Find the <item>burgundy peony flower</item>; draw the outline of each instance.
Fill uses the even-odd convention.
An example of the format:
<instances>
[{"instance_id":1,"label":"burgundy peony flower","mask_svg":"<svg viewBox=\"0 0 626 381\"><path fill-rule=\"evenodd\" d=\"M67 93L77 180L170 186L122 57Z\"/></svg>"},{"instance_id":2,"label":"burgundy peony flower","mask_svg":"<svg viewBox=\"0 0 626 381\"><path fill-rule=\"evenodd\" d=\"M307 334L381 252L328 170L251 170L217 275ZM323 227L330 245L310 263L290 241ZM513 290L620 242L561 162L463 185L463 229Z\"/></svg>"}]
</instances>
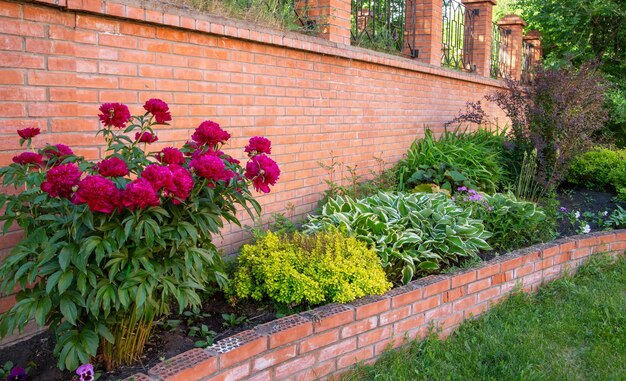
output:
<instances>
[{"instance_id":1,"label":"burgundy peony flower","mask_svg":"<svg viewBox=\"0 0 626 381\"><path fill-rule=\"evenodd\" d=\"M103 113L98 115L99 118L103 125L107 127L113 126L121 129L125 127L127 122L131 117L130 111L126 105L118 103L105 103L98 109Z\"/></svg>"},{"instance_id":2,"label":"burgundy peony flower","mask_svg":"<svg viewBox=\"0 0 626 381\"><path fill-rule=\"evenodd\" d=\"M121 193L116 187L114 183L109 179L99 176L88 176L78 184L78 188L71 201L78 205L86 203L91 211L109 214L116 210L120 205L121 197Z\"/></svg>"},{"instance_id":3,"label":"burgundy peony flower","mask_svg":"<svg viewBox=\"0 0 626 381\"><path fill-rule=\"evenodd\" d=\"M216 182L222 180L227 181L235 176L234 172L226 169L226 166L220 158L214 155L206 154L195 158L190 163L190 167L193 168L197 175ZM214 187L214 183L209 183L209 187Z\"/></svg>"},{"instance_id":4,"label":"burgundy peony flower","mask_svg":"<svg viewBox=\"0 0 626 381\"><path fill-rule=\"evenodd\" d=\"M76 373L79 377L78 381L91 381L95 380L94 369L93 365L88 363L89 364L84 364L79 367L76 371Z\"/></svg>"},{"instance_id":5,"label":"burgundy peony flower","mask_svg":"<svg viewBox=\"0 0 626 381\"><path fill-rule=\"evenodd\" d=\"M230 138L230 134L222 129L219 124L211 121L204 121L197 127L192 137L193 141L194 141L200 145L208 145L212 147L219 143L224 143Z\"/></svg>"},{"instance_id":6,"label":"burgundy peony flower","mask_svg":"<svg viewBox=\"0 0 626 381\"><path fill-rule=\"evenodd\" d=\"M167 194L173 196L172 203L178 205L188 197L191 192L193 188L194 184L193 178L190 172L185 168L175 165L170 165L169 168L173 176L174 189Z\"/></svg>"},{"instance_id":7,"label":"burgundy peony flower","mask_svg":"<svg viewBox=\"0 0 626 381\"><path fill-rule=\"evenodd\" d=\"M102 176L107 177L120 177L125 176L129 173L127 165L125 161L117 157L113 157L103 160L97 164L98 173Z\"/></svg>"},{"instance_id":8,"label":"burgundy peony flower","mask_svg":"<svg viewBox=\"0 0 626 381\"><path fill-rule=\"evenodd\" d=\"M49 145L43 149L43 153L48 161L57 158L73 155L74 154L71 148L66 145L62 144L57 144L53 145Z\"/></svg>"},{"instance_id":9,"label":"burgundy peony flower","mask_svg":"<svg viewBox=\"0 0 626 381\"><path fill-rule=\"evenodd\" d=\"M184 163L185 159L182 152L178 149L173 147L164 147L161 152L157 154L157 158L161 163L179 165Z\"/></svg>"},{"instance_id":10,"label":"burgundy peony flower","mask_svg":"<svg viewBox=\"0 0 626 381\"><path fill-rule=\"evenodd\" d=\"M56 197L69 198L73 191L72 188L79 184L82 173L76 164L69 163L67 164L61 165L51 168L46 175L46 181L41 184L41 189L52 197Z\"/></svg>"},{"instance_id":11,"label":"burgundy peony flower","mask_svg":"<svg viewBox=\"0 0 626 381\"><path fill-rule=\"evenodd\" d=\"M157 192L164 188L171 190L175 188L172 173L168 167L156 164L152 164L147 166L141 174L141 177L145 179L150 183L153 188L155 192Z\"/></svg>"},{"instance_id":12,"label":"burgundy peony flower","mask_svg":"<svg viewBox=\"0 0 626 381\"><path fill-rule=\"evenodd\" d=\"M147 143L149 144L158 141L158 136L157 138L156 134L154 135L149 132L145 132L141 133L142 132L137 132L135 135L135 140L143 143Z\"/></svg>"},{"instance_id":13,"label":"burgundy peony flower","mask_svg":"<svg viewBox=\"0 0 626 381\"><path fill-rule=\"evenodd\" d=\"M239 165L240 163L240 161L227 155L226 154L225 160L232 164Z\"/></svg>"},{"instance_id":14,"label":"burgundy peony flower","mask_svg":"<svg viewBox=\"0 0 626 381\"><path fill-rule=\"evenodd\" d=\"M24 128L26 129L17 130L18 135L23 139L31 139L36 136L40 134L40 128Z\"/></svg>"},{"instance_id":15,"label":"burgundy peony flower","mask_svg":"<svg viewBox=\"0 0 626 381\"><path fill-rule=\"evenodd\" d=\"M28 379L26 371L23 368L15 366L11 370L9 374L6 379L8 381L25 381Z\"/></svg>"},{"instance_id":16,"label":"burgundy peony flower","mask_svg":"<svg viewBox=\"0 0 626 381\"><path fill-rule=\"evenodd\" d=\"M126 189L123 193L122 201L124 206L132 210L136 208L144 209L150 206L159 206L160 200L149 181L144 178L138 178L127 185Z\"/></svg>"},{"instance_id":17,"label":"burgundy peony flower","mask_svg":"<svg viewBox=\"0 0 626 381\"><path fill-rule=\"evenodd\" d=\"M30 164L43 165L43 158L41 154L39 154L31 152L24 152L19 155L13 157L12 161L15 163L23 165Z\"/></svg>"},{"instance_id":18,"label":"burgundy peony flower","mask_svg":"<svg viewBox=\"0 0 626 381\"><path fill-rule=\"evenodd\" d=\"M264 154L257 155L251 158L249 162L247 163L245 177L252 180L256 190L266 193L270 193L269 185L274 185L278 179L280 174L280 170L276 162Z\"/></svg>"},{"instance_id":19,"label":"burgundy peony flower","mask_svg":"<svg viewBox=\"0 0 626 381\"><path fill-rule=\"evenodd\" d=\"M150 99L143 105L144 109L154 115L157 123L162 124L168 121L172 121L171 115L169 111L169 106L163 101L159 99Z\"/></svg>"},{"instance_id":20,"label":"burgundy peony flower","mask_svg":"<svg viewBox=\"0 0 626 381\"><path fill-rule=\"evenodd\" d=\"M248 156L253 156L257 154L261 154L263 153L267 154L271 154L271 141L265 137L255 136L250 139L248 144L245 148L245 152L248 153Z\"/></svg>"}]
</instances>

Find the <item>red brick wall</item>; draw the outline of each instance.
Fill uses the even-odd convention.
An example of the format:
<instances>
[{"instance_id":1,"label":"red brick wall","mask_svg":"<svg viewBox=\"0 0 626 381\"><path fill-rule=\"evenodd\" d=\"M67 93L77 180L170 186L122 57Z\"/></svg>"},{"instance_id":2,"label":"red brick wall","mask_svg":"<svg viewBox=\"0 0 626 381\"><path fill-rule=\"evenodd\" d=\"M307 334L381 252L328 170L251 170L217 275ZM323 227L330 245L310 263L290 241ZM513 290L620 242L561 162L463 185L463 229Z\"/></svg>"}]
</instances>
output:
<instances>
[{"instance_id":1,"label":"red brick wall","mask_svg":"<svg viewBox=\"0 0 626 381\"><path fill-rule=\"evenodd\" d=\"M169 102L173 116L172 126L158 130L160 141L151 148L182 144L202 120L211 119L221 124L234 137L226 148L234 157L243 158L243 147L251 136L264 135L272 139L274 157L283 171L279 183L269 195L258 196L266 215L284 211L288 203L295 205L295 217L302 216L315 207L324 189L325 172L318 165L318 161L329 162L331 152L343 163L357 166L363 175L377 167L373 156L382 156L389 165L398 160L415 137L422 136L426 125L440 131L442 123L451 119L468 100L477 100L500 86L502 82L426 65L409 60L342 45L309 36L268 30L175 9L143 8L129 1L124 3L96 0L43 0L38 3L0 1L0 165L7 165L19 150L16 129L34 126L42 129L36 143L64 143L91 160L102 156L101 141L93 138L98 125L97 110L102 102L125 102L135 114L141 112L144 100L155 97ZM224 231L223 249L230 253L246 238L243 230ZM14 230L0 240L0 254L4 255L20 238L20 233ZM3 298L0 302L0 313L13 302ZM492 116L497 116L495 109L488 109Z\"/></svg>"},{"instance_id":2,"label":"red brick wall","mask_svg":"<svg viewBox=\"0 0 626 381\"><path fill-rule=\"evenodd\" d=\"M626 247L626 230L613 232L603 232L563 239L510 253L484 263L479 267L452 274L432 276L414 281L405 286L393 290L382 296L367 297L346 305L330 305L267 323L218 342L207 349L194 349L167 360L149 370L148 374L135 375L135 381L144 380L192 381L245 380L281 381L325 379L346 371L357 362L369 363L376 360L385 349L402 345L407 339L422 338L428 334L431 324L446 336L464 320L479 315L504 298L516 287L528 291L535 291L541 284L573 272L593 254L608 252L615 256L624 254Z\"/></svg>"}]
</instances>

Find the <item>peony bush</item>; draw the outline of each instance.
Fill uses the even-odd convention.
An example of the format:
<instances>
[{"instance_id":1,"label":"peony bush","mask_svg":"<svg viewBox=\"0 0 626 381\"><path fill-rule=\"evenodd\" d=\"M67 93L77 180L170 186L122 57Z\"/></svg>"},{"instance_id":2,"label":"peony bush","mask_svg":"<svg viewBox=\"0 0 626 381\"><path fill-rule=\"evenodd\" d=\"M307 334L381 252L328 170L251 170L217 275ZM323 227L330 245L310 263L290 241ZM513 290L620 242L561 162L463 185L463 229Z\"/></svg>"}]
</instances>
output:
<instances>
[{"instance_id":1,"label":"peony bush","mask_svg":"<svg viewBox=\"0 0 626 381\"><path fill-rule=\"evenodd\" d=\"M177 305L180 311L201 305L199 293L213 282L223 287L226 281L221 258L212 240L227 221L240 225L235 213L239 205L251 215L260 212L260 206L251 195L250 184L258 191L268 193L281 174L277 164L270 158L271 142L263 137L253 137L245 150L249 159L244 168L239 161L221 150L232 136L215 122L205 121L198 126L188 142L181 147L167 147L157 152L147 153L149 145L159 140L154 127L172 121L168 105L161 100L152 99L145 102L143 114L132 116L127 106L119 103L106 103L101 106L99 117L102 127L98 132L105 140L105 158L96 164L74 154L71 148L61 144L47 145L36 150L34 140L40 132L36 127L19 130L20 144L29 150L14 157L13 164L0 169L3 186L15 190L1 194L3 234L15 223L24 231L24 236L0 266L0 293L11 294L18 290L16 304L0 317L0 337L21 329L33 318L40 326L47 325L56 337L55 353L60 368L73 370L95 358L103 360L109 369L134 361L141 355L155 318L169 312L170 306Z\"/></svg>"}]
</instances>

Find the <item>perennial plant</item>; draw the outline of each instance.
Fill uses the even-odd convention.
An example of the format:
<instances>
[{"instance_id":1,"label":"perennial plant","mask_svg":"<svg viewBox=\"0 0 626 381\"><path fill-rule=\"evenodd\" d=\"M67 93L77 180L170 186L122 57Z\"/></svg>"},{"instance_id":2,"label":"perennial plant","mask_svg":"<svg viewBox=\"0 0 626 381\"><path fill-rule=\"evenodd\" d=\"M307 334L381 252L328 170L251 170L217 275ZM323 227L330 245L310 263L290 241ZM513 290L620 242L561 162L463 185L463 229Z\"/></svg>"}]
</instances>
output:
<instances>
[{"instance_id":1,"label":"perennial plant","mask_svg":"<svg viewBox=\"0 0 626 381\"><path fill-rule=\"evenodd\" d=\"M11 294L18 288L16 305L0 316L0 337L21 329L33 318L39 326L48 325L56 338L55 354L59 357L58 367L74 370L98 354L102 356L108 368L134 361L141 353L155 318L168 312L173 301L181 310L201 305L200 292L214 282L222 286L226 281L221 258L212 240L227 221L239 224L236 214L238 204L251 214L260 212L260 205L252 198L249 183L262 192L269 192L281 173L275 162L267 156L270 152L270 142L263 138L253 138L246 150L250 159L244 170L239 161L220 151L231 135L214 122L204 121L183 148L168 147L148 155L146 147L158 140L156 126L166 124L171 120L168 104L152 98L144 104L145 113L132 117L127 106L117 103L102 104L99 117L104 127L97 132L106 140L105 158L96 164L74 154L69 147L58 145L36 149L33 140L41 132L33 127L18 131L21 144L26 144L28 151L16 156L10 166L0 169L3 185L16 191L0 195L0 205L6 208L0 220L4 222L4 234L16 223L24 232L24 237L13 249L0 268L0 293Z\"/></svg>"}]
</instances>

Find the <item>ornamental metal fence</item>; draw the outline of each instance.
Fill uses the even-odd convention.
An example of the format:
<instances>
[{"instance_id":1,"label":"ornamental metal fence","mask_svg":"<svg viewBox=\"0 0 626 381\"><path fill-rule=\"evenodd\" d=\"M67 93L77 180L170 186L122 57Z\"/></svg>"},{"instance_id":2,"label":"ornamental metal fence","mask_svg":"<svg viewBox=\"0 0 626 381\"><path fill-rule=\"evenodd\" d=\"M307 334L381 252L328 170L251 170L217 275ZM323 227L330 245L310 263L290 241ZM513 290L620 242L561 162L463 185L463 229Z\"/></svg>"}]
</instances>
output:
<instances>
[{"instance_id":1,"label":"ornamental metal fence","mask_svg":"<svg viewBox=\"0 0 626 381\"><path fill-rule=\"evenodd\" d=\"M411 0L352 0L351 35L352 44L366 48L393 53L401 53L404 49L406 43L411 51L411 41L407 41L406 34L407 24L413 29L415 25L415 19L414 12L411 13L411 19L407 22L406 18L407 14L406 7L415 7L415 2ZM414 37L415 33L408 33Z\"/></svg>"},{"instance_id":2,"label":"ornamental metal fence","mask_svg":"<svg viewBox=\"0 0 626 381\"><path fill-rule=\"evenodd\" d=\"M493 22L492 29L491 71L490 69L491 77L496 78L506 78L510 77L511 73L513 59L512 55L511 34L511 30L503 28Z\"/></svg>"},{"instance_id":3,"label":"ornamental metal fence","mask_svg":"<svg viewBox=\"0 0 626 381\"><path fill-rule=\"evenodd\" d=\"M522 50L522 57L521 78L521 82L527 84L531 82L533 78L535 66L539 63L534 61L537 54L535 46L527 41L523 41Z\"/></svg>"},{"instance_id":4,"label":"ornamental metal fence","mask_svg":"<svg viewBox=\"0 0 626 381\"><path fill-rule=\"evenodd\" d=\"M478 10L472 10L468 11L464 5L454 0L443 0L442 39L442 54L441 61L443 66L461 70L471 71L475 71L476 67L473 61L473 45L475 19L478 14Z\"/></svg>"}]
</instances>

